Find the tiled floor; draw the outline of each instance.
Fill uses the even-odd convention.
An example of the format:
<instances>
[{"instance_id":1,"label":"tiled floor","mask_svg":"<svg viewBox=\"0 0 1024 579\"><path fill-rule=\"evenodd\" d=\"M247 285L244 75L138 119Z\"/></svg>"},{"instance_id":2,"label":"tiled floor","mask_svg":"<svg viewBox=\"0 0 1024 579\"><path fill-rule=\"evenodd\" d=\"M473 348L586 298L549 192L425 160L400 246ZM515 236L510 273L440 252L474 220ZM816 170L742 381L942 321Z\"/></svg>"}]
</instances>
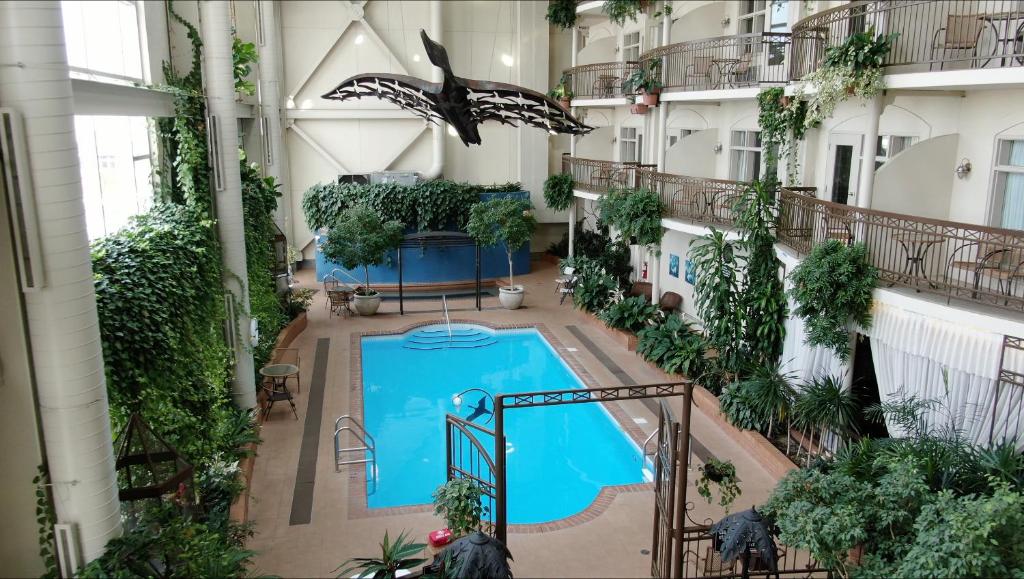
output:
<instances>
[{"instance_id":1,"label":"tiled floor","mask_svg":"<svg viewBox=\"0 0 1024 579\"><path fill-rule=\"evenodd\" d=\"M397 302L385 301L377 317L329 318L321 291L310 310L308 328L292 345L301 351L303 391L295 395L300 417L297 422L286 405L277 405L261 433L263 439L253 477L250 516L257 533L248 546L257 551L257 572L290 577L334 576L333 572L347 557L376 555L385 529L393 536L406 529L422 541L428 531L444 526L441 520L428 512L349 518L349 473L335 473L332 454L334 418L349 411L351 333L397 329L417 322L441 319L439 300L407 300L405 316L399 316ZM641 551L650 549L653 514L652 491L617 493L603 512L592 520L566 529L540 533L509 533L509 547L515 558L513 572L519 577L649 576L650 558ZM475 311L472 297L448 301L454 317L498 324L544 324L566 348L560 353L585 367L599 386L619 386L631 380L639 384L667 381L668 377L610 338L589 317L574 310L570 302L560 306L552 284L557 272L553 265L535 261L532 274L517 279L528 290L524 308L516 311L501 310L495 297L484 298L484 312ZM311 521L307 524L289 524L317 343L322 338L330 339L313 490ZM738 510L763 501L776 481L697 407L693 411L692 434L701 450L735 462L743 493L733 506ZM720 517L721 509L702 500L692 487L700 457L695 457L686 498L694 503L693 520ZM647 420L640 428L648 434L656 427L656 415L641 401L626 401L620 406L629 417ZM304 286L315 287L310 270L298 276Z\"/></svg>"}]
</instances>

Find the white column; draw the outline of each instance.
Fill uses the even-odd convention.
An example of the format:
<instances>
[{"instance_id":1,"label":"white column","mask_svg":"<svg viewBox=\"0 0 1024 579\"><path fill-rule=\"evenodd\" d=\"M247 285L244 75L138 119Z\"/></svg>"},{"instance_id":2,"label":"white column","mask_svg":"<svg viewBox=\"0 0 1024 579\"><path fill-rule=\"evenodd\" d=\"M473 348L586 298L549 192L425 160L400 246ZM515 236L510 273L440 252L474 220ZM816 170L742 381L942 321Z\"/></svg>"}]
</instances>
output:
<instances>
[{"instance_id":1,"label":"white column","mask_svg":"<svg viewBox=\"0 0 1024 579\"><path fill-rule=\"evenodd\" d=\"M221 177L220 183L214 183L218 231L221 247L225 289L235 297L236 337L234 348L235 366L232 381L232 398L239 408L254 408L256 404L255 370L252 355L247 346L250 332L249 301L242 200L238 153L238 131L233 74L232 45L233 38L228 1L207 1L200 3L201 34L204 45L204 74L209 116L216 121L210 125L210 131L215 130L220 151L210 151Z\"/></svg>"},{"instance_id":2,"label":"white column","mask_svg":"<svg viewBox=\"0 0 1024 579\"><path fill-rule=\"evenodd\" d=\"M571 30L571 67L575 67L577 64L578 38L579 30L574 26ZM576 157L576 147L577 135L571 133L570 138L570 156ZM577 111L576 107L571 107L571 113L575 116ZM570 230L570 240L571 240L572 233ZM570 242L570 247L572 246L571 241Z\"/></svg>"},{"instance_id":3,"label":"white column","mask_svg":"<svg viewBox=\"0 0 1024 579\"><path fill-rule=\"evenodd\" d=\"M669 103L660 101L658 109L659 142L657 149L657 168L659 172L665 172L665 161L667 145L667 124ZM662 27L662 45L665 46L671 44L671 14L663 14ZM662 79L663 85L667 84L668 76L668 56L662 58ZM672 0L665 0L665 4L671 4Z\"/></svg>"},{"instance_id":4,"label":"white column","mask_svg":"<svg viewBox=\"0 0 1024 579\"><path fill-rule=\"evenodd\" d=\"M574 196L569 208L569 215L568 224L569 228L568 233L568 239L569 243L568 250L568 254L570 257L574 256L575 226L577 219L577 204L575 196Z\"/></svg>"},{"instance_id":5,"label":"white column","mask_svg":"<svg viewBox=\"0 0 1024 579\"><path fill-rule=\"evenodd\" d=\"M516 21L518 62L515 63L516 82L521 86L545 86L549 81L549 27L545 17L547 5L542 2L518 2L513 4L515 8ZM534 206L544 208L543 185L548 172L550 136L546 131L527 126L521 126L517 128L519 148L518 171L519 179L525 190L530 192ZM545 218L550 220L555 216Z\"/></svg>"},{"instance_id":6,"label":"white column","mask_svg":"<svg viewBox=\"0 0 1024 579\"><path fill-rule=\"evenodd\" d=\"M420 176L424 179L436 179L443 175L445 156L445 143L446 123L438 121L430 124L432 133L432 151L433 161L431 166ZM442 0L431 0L430 11L430 35L432 40L443 44L442 7ZM443 73L440 68L431 66L431 82L439 82L443 81ZM401 11L401 3L398 7Z\"/></svg>"},{"instance_id":7,"label":"white column","mask_svg":"<svg viewBox=\"0 0 1024 579\"><path fill-rule=\"evenodd\" d=\"M24 293L41 425L58 523L75 524L79 533L81 554L86 563L100 556L109 540L121 534L120 510L98 318L74 126L72 91L66 56L60 3L55 1L0 1L0 54L4 55L0 73L0 103L23 116L29 171L19 179L27 194L35 199L41 252L31 257L41 263L44 275L41 289Z\"/></svg>"},{"instance_id":8,"label":"white column","mask_svg":"<svg viewBox=\"0 0 1024 579\"><path fill-rule=\"evenodd\" d=\"M875 171L875 159L877 155L877 145L880 116L882 112L882 95L877 95L867 102L866 122L863 139L858 191L856 197L857 208L871 208Z\"/></svg>"},{"instance_id":9,"label":"white column","mask_svg":"<svg viewBox=\"0 0 1024 579\"><path fill-rule=\"evenodd\" d=\"M262 117L264 135L262 164L266 175L273 178L280 185L281 195L275 215L275 222L289 240L293 239L293 231L291 223L292 197L289 180L288 161L283 138L280 80L283 76L281 68L280 24L276 12L278 3L271 0L257 0L258 22L261 32L258 46L259 60L258 65L260 113Z\"/></svg>"},{"instance_id":10,"label":"white column","mask_svg":"<svg viewBox=\"0 0 1024 579\"><path fill-rule=\"evenodd\" d=\"M649 264L649 276L651 280L652 288L652 303L656 305L659 303L661 294L660 281L660 257L659 252L660 248L657 246L652 246L648 254Z\"/></svg>"}]
</instances>

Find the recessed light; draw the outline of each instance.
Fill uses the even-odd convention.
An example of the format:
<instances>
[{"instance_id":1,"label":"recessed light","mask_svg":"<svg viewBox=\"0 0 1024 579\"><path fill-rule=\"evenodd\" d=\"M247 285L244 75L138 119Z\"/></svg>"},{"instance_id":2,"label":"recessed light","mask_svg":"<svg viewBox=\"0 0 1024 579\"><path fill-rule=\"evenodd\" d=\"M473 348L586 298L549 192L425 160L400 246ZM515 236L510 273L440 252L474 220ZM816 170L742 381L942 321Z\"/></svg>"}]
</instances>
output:
<instances>
[{"instance_id":1,"label":"recessed light","mask_svg":"<svg viewBox=\"0 0 1024 579\"><path fill-rule=\"evenodd\" d=\"M507 54L501 54L501 62L506 66L510 67L514 65L514 60L512 56Z\"/></svg>"}]
</instances>

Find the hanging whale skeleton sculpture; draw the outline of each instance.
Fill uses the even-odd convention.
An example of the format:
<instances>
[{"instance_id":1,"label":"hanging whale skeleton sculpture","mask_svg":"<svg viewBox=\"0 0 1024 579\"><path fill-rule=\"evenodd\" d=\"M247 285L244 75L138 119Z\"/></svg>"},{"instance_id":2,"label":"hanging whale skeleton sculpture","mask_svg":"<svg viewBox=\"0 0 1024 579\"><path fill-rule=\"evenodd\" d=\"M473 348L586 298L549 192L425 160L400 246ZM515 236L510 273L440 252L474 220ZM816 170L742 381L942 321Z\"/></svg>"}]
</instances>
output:
<instances>
[{"instance_id":1,"label":"hanging whale skeleton sculpture","mask_svg":"<svg viewBox=\"0 0 1024 579\"><path fill-rule=\"evenodd\" d=\"M430 39L424 31L420 29L420 35L430 62L443 70L443 83L433 83L412 76L383 73L371 73L355 75L342 82L321 98L342 101L373 96L392 103L432 123L447 122L457 133L465 145L482 144L477 125L486 121L494 121L513 126L524 124L546 130L552 134L586 134L594 128L583 124L557 102L541 93L511 84L466 79L455 76L451 68L446 49L440 44Z\"/></svg>"}]
</instances>

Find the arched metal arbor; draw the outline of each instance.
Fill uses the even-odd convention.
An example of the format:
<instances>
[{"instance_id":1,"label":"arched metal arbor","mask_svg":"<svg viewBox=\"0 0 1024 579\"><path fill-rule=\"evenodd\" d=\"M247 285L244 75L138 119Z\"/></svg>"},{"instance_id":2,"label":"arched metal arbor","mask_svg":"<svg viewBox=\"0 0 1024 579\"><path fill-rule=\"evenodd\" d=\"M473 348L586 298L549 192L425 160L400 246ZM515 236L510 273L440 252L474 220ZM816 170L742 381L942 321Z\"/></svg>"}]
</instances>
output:
<instances>
[{"instance_id":1,"label":"arched metal arbor","mask_svg":"<svg viewBox=\"0 0 1024 579\"><path fill-rule=\"evenodd\" d=\"M475 304L478 311L482 309L481 288L481 248L472 237L462 231L429 231L405 235L397 250L400 315L404 315L403 250L431 248L475 247Z\"/></svg>"}]
</instances>

